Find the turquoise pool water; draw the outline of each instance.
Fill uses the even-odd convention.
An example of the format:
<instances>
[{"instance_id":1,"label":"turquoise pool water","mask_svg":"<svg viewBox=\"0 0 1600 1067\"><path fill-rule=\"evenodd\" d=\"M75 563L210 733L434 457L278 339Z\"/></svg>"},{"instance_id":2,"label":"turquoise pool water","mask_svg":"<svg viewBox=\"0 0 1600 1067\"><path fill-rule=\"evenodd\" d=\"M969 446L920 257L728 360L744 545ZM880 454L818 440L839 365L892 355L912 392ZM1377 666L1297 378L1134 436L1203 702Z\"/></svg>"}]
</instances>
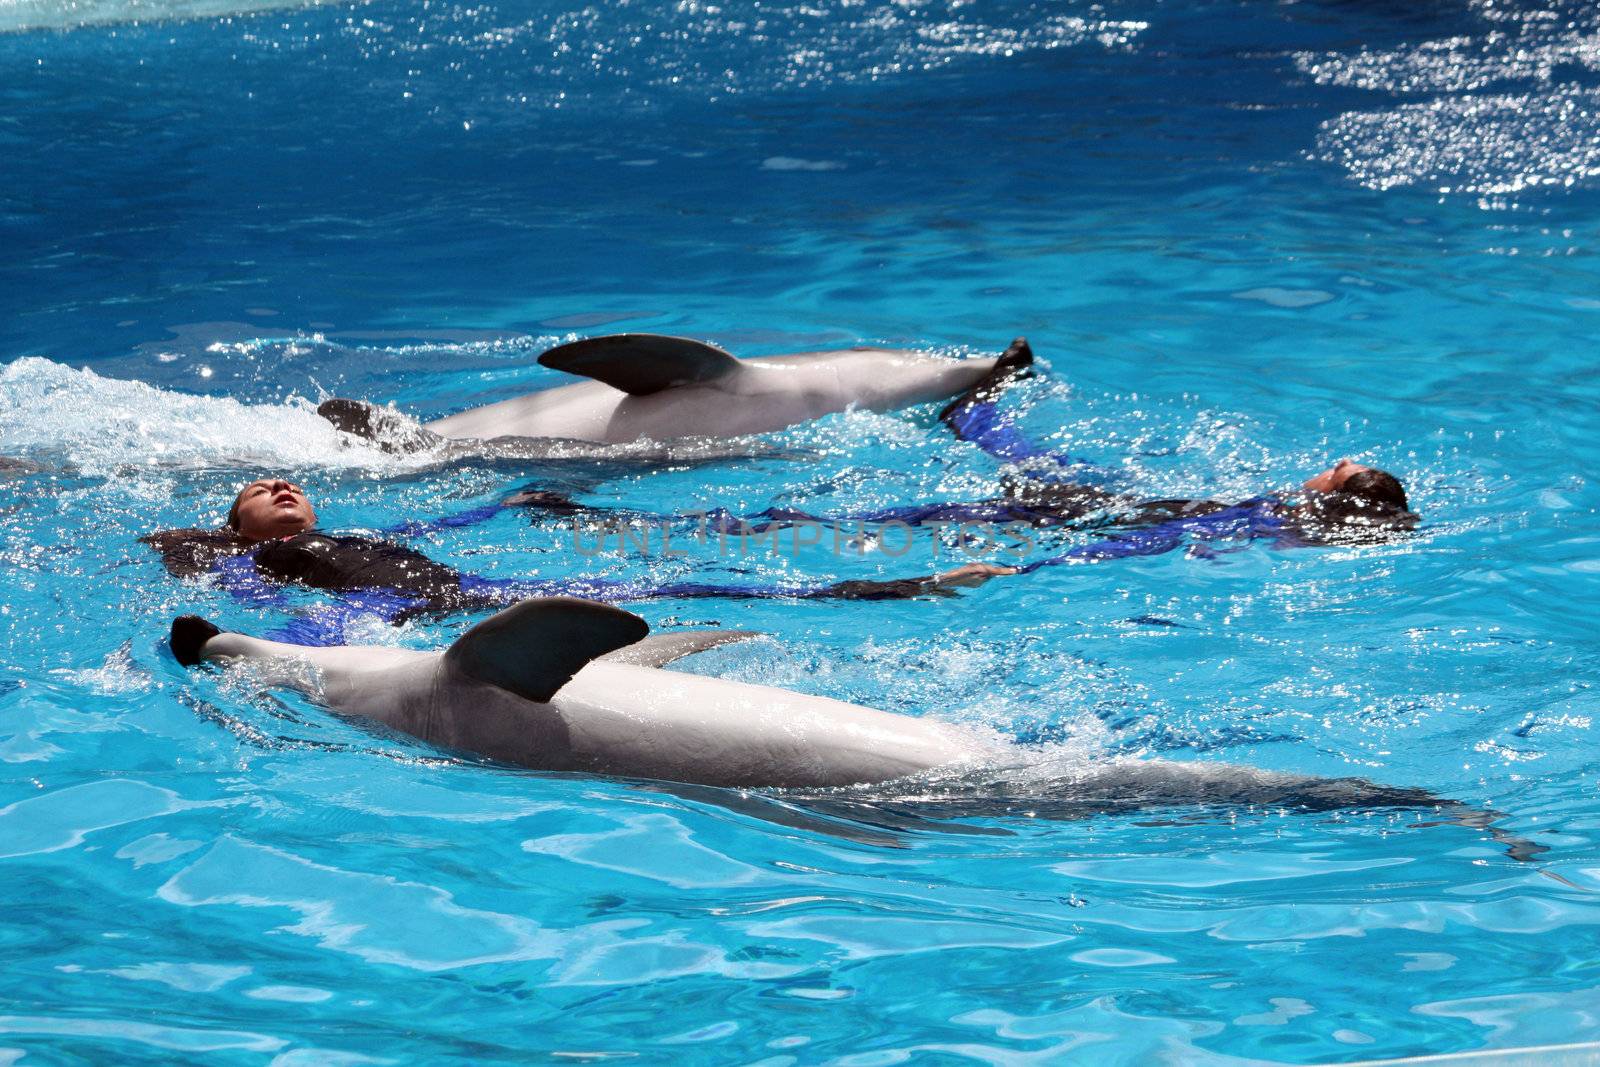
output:
<instances>
[{"instance_id":1,"label":"turquoise pool water","mask_svg":"<svg viewBox=\"0 0 1600 1067\"><path fill-rule=\"evenodd\" d=\"M0 1057L23 1062L366 1063L632 1058L713 1063L1312 1063L1600 1039L1595 599L1599 308L1600 20L1586 4L1298 2L548 4L419 0L313 6L0 2L0 451L45 469L0 480ZM1353 454L1400 474L1425 524L1391 546L1162 556L1043 570L934 602L696 601L637 604L654 626L735 625L771 635L690 661L690 668L988 728L1039 745L1025 795L940 801L914 786L822 821L792 800L486 768L333 717L301 699L175 665L163 643L171 616L191 610L258 632L292 617L168 577L138 535L220 518L235 487L264 471L298 475L331 529L371 529L484 504L529 481L633 508L846 511L996 493L1007 471L921 410L837 415L772 437L812 456L650 471L420 466L340 442L308 405L327 393L374 397L426 417L555 382L532 359L561 339L618 329L690 334L754 355L874 342L984 355L1025 333L1047 368L1005 400L1032 437L1115 470L1140 495L1247 498ZM1226 762L1417 787L1502 813L1498 828L1549 848L1519 863L1487 832L1407 812L1195 807L1069 818L1072 775L1114 756ZM561 527L508 514L416 541L429 554L492 577L600 575L737 581L904 576L962 561L926 536L910 556L579 558ZM370 627L372 641L431 648L461 631L453 620Z\"/></svg>"}]
</instances>

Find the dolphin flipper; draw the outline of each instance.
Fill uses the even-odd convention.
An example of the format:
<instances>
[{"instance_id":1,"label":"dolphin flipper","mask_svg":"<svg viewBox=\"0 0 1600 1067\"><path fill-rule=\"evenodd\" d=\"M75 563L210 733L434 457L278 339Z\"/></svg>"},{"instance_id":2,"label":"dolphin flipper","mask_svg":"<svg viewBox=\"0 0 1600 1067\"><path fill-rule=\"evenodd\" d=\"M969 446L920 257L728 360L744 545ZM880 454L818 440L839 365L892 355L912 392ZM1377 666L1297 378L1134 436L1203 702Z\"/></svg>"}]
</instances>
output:
<instances>
[{"instance_id":1,"label":"dolphin flipper","mask_svg":"<svg viewBox=\"0 0 1600 1067\"><path fill-rule=\"evenodd\" d=\"M726 644L761 636L759 631L737 630L693 630L663 634L652 634L635 643L598 657L607 662L659 668L682 658Z\"/></svg>"},{"instance_id":2,"label":"dolphin flipper","mask_svg":"<svg viewBox=\"0 0 1600 1067\"><path fill-rule=\"evenodd\" d=\"M636 615L608 605L567 597L524 600L473 627L453 644L444 655L446 665L470 677L501 688L526 699L544 704L588 662L643 639L649 632L648 624Z\"/></svg>"},{"instance_id":3,"label":"dolphin flipper","mask_svg":"<svg viewBox=\"0 0 1600 1067\"><path fill-rule=\"evenodd\" d=\"M641 333L630 333L588 338L557 346L543 353L537 361L543 366L594 379L631 395L645 396L676 386L710 381L737 371L741 365L736 358L720 348L687 338Z\"/></svg>"}]
</instances>

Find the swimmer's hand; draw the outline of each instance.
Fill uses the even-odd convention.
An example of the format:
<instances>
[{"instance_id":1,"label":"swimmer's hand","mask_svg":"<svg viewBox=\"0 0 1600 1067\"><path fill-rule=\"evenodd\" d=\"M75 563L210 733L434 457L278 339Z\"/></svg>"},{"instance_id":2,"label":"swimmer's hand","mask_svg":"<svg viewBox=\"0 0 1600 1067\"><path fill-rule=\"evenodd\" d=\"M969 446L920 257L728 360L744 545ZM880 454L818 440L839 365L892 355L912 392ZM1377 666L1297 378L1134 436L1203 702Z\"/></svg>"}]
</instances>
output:
<instances>
[{"instance_id":1,"label":"swimmer's hand","mask_svg":"<svg viewBox=\"0 0 1600 1067\"><path fill-rule=\"evenodd\" d=\"M936 592L980 586L993 577L1011 575L1018 573L1018 568L984 563L972 563L935 575L929 581L930 590Z\"/></svg>"}]
</instances>

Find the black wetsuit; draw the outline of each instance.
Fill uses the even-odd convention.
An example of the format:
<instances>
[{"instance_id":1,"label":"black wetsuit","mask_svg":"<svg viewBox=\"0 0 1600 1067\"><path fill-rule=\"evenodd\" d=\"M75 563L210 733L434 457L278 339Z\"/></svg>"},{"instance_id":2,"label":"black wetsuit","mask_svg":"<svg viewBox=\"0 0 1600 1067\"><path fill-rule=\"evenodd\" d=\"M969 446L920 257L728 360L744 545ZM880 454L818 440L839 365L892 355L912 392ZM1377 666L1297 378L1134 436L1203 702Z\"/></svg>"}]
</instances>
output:
<instances>
[{"instance_id":1,"label":"black wetsuit","mask_svg":"<svg viewBox=\"0 0 1600 1067\"><path fill-rule=\"evenodd\" d=\"M188 529L162 532L140 539L156 548L169 572L184 578L213 573L231 594L248 601L287 607L281 592L284 585L298 585L341 594L346 611L322 612L315 625L290 627L297 643L340 643L345 626L359 615L376 616L398 623L418 615L494 609L529 597L567 595L609 601L667 598L704 598L905 599L944 592L932 577L886 581L861 580L783 587L594 578L510 580L485 578L464 573L408 547L370 536L330 534L314 530L275 540L251 543L230 531Z\"/></svg>"}]
</instances>

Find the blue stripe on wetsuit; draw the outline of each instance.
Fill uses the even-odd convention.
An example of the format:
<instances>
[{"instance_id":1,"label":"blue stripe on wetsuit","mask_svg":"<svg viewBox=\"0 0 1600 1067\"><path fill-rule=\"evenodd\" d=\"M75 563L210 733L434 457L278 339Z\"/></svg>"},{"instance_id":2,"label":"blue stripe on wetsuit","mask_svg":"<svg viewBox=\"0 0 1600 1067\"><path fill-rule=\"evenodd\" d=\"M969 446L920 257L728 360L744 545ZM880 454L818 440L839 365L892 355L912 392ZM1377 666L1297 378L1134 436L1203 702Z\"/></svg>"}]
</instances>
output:
<instances>
[{"instance_id":1,"label":"blue stripe on wetsuit","mask_svg":"<svg viewBox=\"0 0 1600 1067\"><path fill-rule=\"evenodd\" d=\"M961 439L971 442L987 453L1010 463L1024 466L1024 474L1042 480L1057 480L1045 473L1037 471L1028 461L1041 460L1070 471L1072 480L1082 480L1086 477L1095 482L1113 481L1123 477L1117 472L1074 457L1066 453L1047 449L1028 439L1017 427L1013 416L1002 411L997 402L990 400L973 400L959 405L945 414L945 420Z\"/></svg>"},{"instance_id":2,"label":"blue stripe on wetsuit","mask_svg":"<svg viewBox=\"0 0 1600 1067\"><path fill-rule=\"evenodd\" d=\"M354 623L375 617L392 623L408 613L426 605L424 600L374 588L345 594L339 602L313 605L284 625L262 635L269 639L298 644L323 646L347 643L347 630ZM250 605L289 611L297 610L282 586L260 576L253 550L218 560L214 568L224 589L237 600Z\"/></svg>"},{"instance_id":3,"label":"blue stripe on wetsuit","mask_svg":"<svg viewBox=\"0 0 1600 1067\"><path fill-rule=\"evenodd\" d=\"M282 593L281 587L263 578L257 569L254 549L235 555L223 557L216 562L213 569L218 575L224 588L236 599L252 605L276 607L288 607L289 603Z\"/></svg>"},{"instance_id":4,"label":"blue stripe on wetsuit","mask_svg":"<svg viewBox=\"0 0 1600 1067\"><path fill-rule=\"evenodd\" d=\"M384 528L382 533L404 536L416 536L448 529L461 528L479 524L492 518L502 510L503 505L498 503L481 506L429 520L412 520Z\"/></svg>"},{"instance_id":5,"label":"blue stripe on wetsuit","mask_svg":"<svg viewBox=\"0 0 1600 1067\"><path fill-rule=\"evenodd\" d=\"M371 623L375 618L392 624L401 620L406 614L426 607L426 601L381 590L363 590L342 594L339 601L320 603L301 609L301 613L282 626L265 634L269 639L304 645L327 646L349 644L359 635L352 631L357 623Z\"/></svg>"},{"instance_id":6,"label":"blue stripe on wetsuit","mask_svg":"<svg viewBox=\"0 0 1600 1067\"><path fill-rule=\"evenodd\" d=\"M1187 537L1205 541L1232 540L1282 539L1289 531L1280 510L1283 502L1273 497L1264 497L1245 501L1216 512L1198 516L1174 519L1151 526L1126 530L1107 538L1080 546L1060 555L1032 562L1020 568L1019 573L1030 573L1043 567L1163 554L1181 546Z\"/></svg>"}]
</instances>

